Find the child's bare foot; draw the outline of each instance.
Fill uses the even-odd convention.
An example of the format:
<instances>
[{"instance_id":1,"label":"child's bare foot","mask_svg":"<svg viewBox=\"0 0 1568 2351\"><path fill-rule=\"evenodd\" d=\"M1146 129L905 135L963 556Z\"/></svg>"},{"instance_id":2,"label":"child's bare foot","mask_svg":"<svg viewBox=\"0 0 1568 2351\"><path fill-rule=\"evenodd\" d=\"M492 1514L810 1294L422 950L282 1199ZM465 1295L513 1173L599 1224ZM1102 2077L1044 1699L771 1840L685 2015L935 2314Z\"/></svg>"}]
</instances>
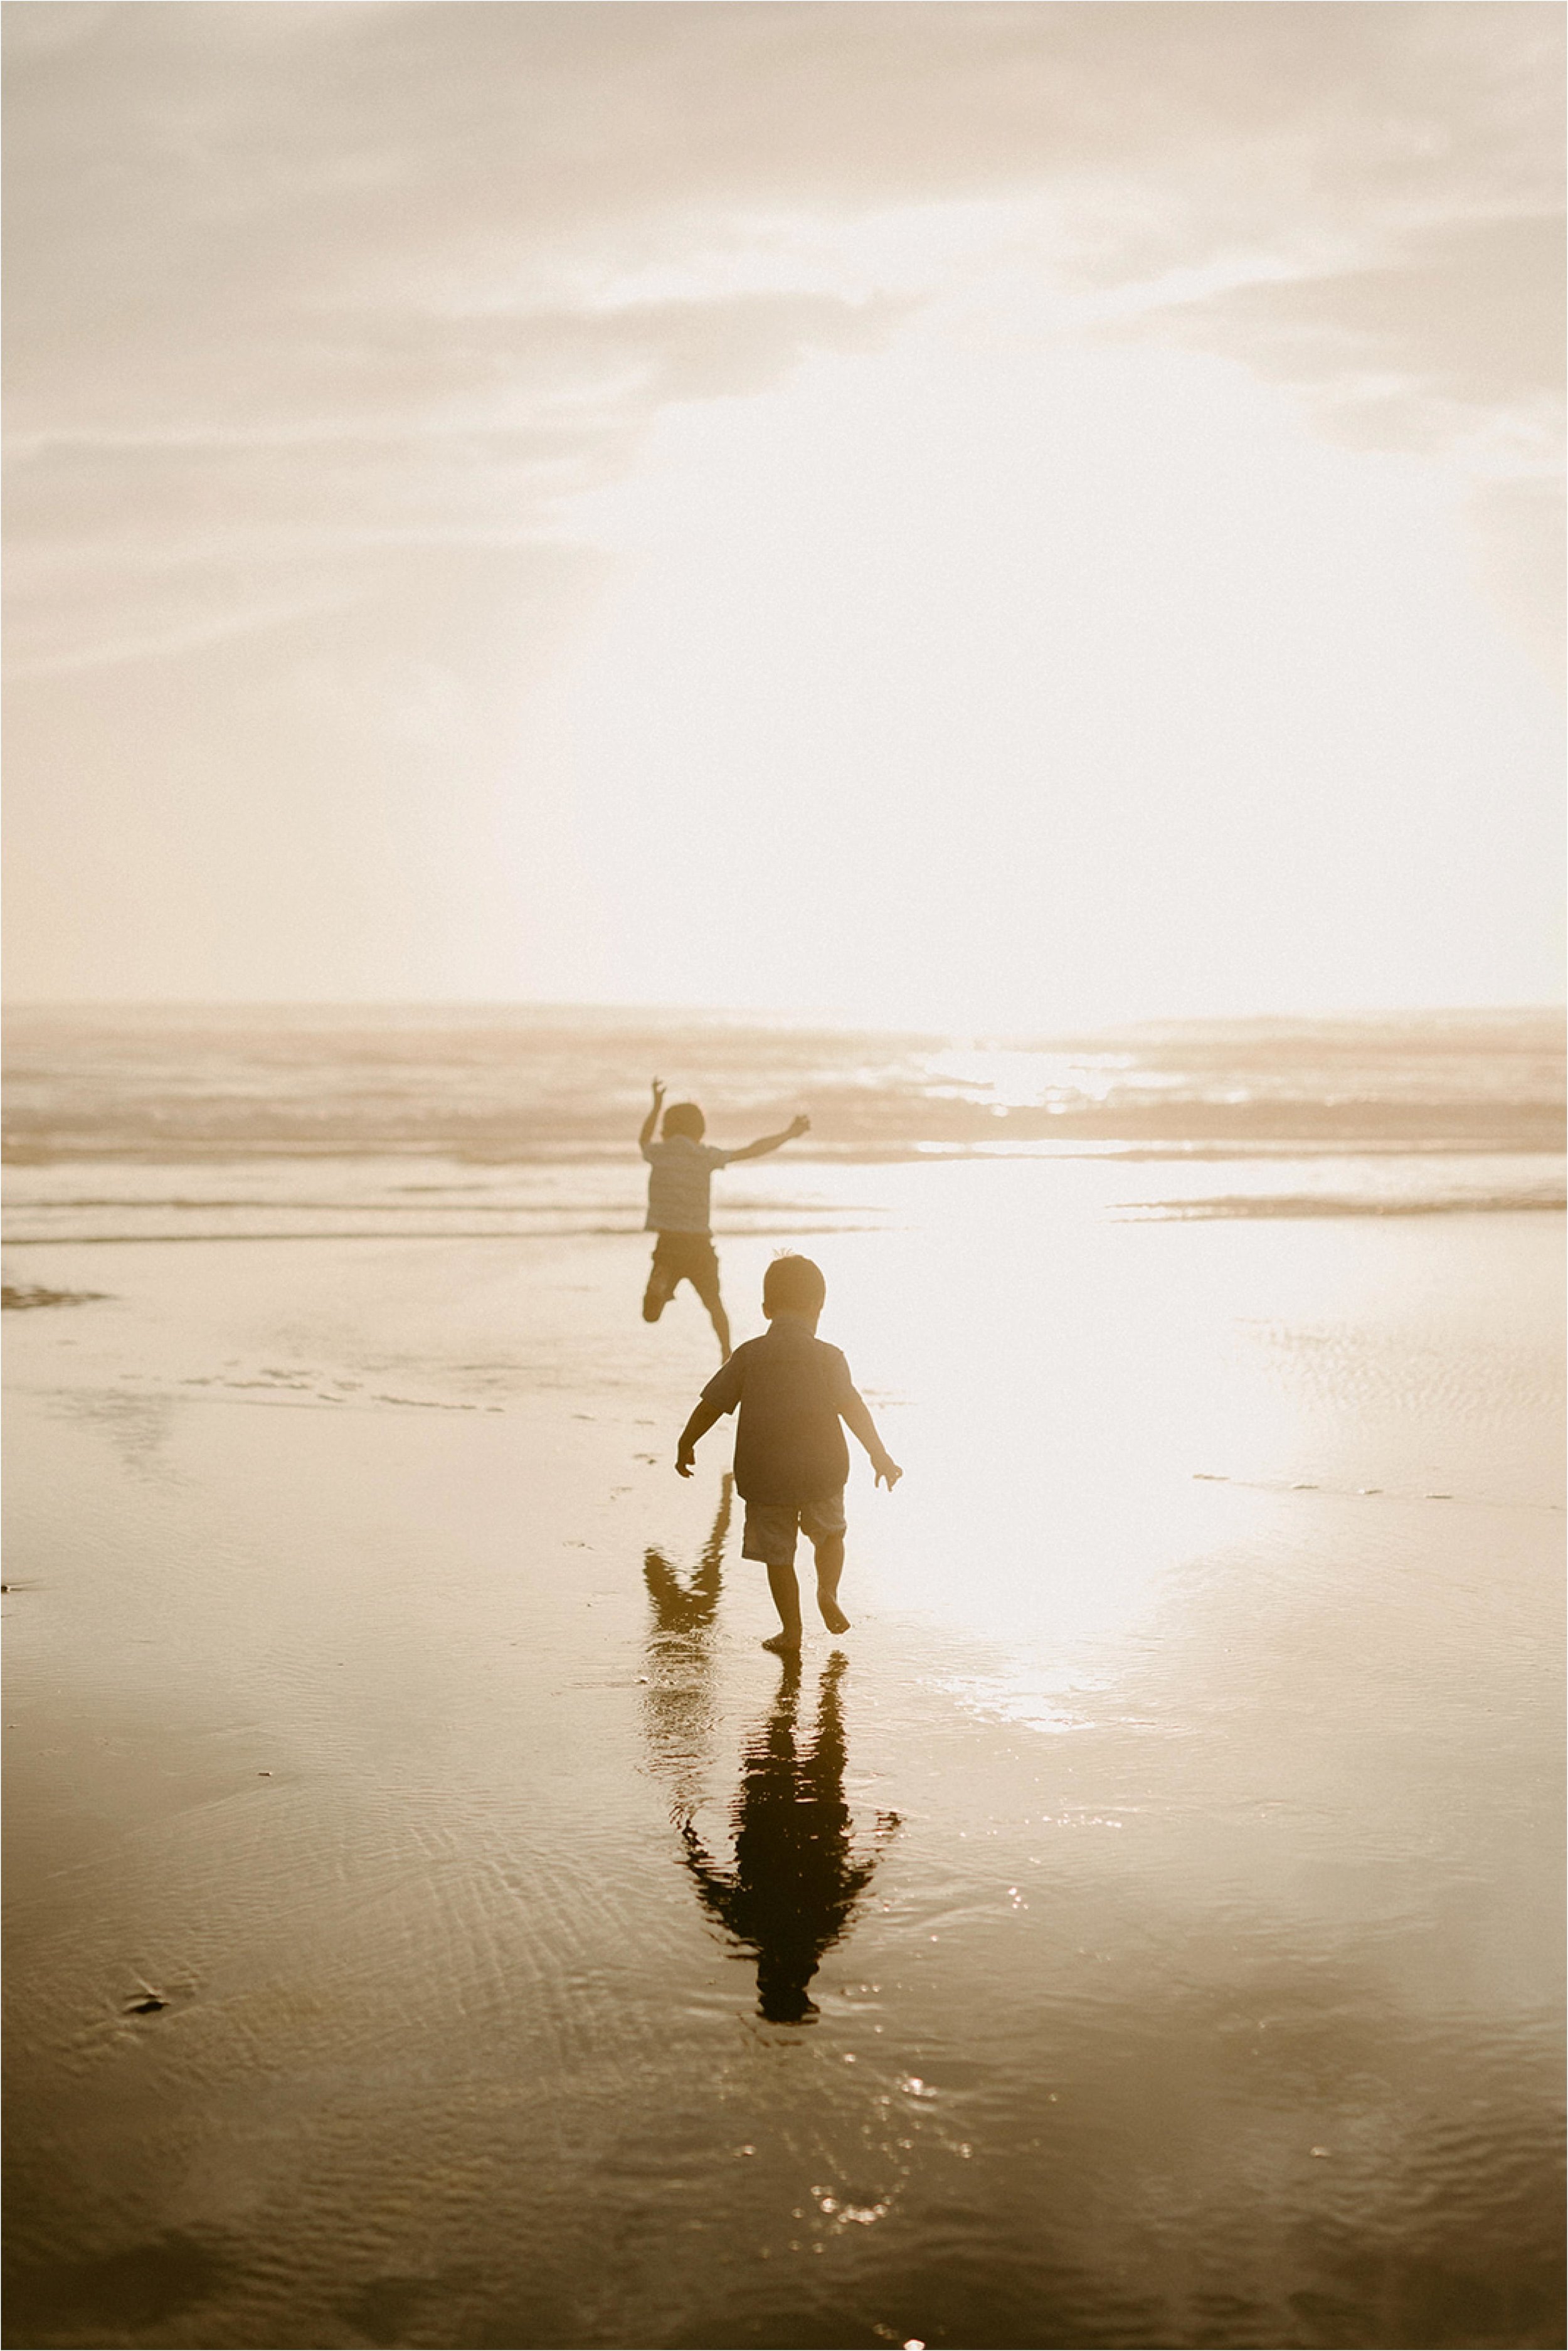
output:
<instances>
[{"instance_id":1,"label":"child's bare foot","mask_svg":"<svg viewBox=\"0 0 1568 2351\"><path fill-rule=\"evenodd\" d=\"M835 1635L842 1634L851 1628L851 1622L834 1601L826 1601L820 1598L818 1604L821 1615L827 1629Z\"/></svg>"},{"instance_id":2,"label":"child's bare foot","mask_svg":"<svg viewBox=\"0 0 1568 2351\"><path fill-rule=\"evenodd\" d=\"M791 1656L799 1655L801 1646L800 1636L798 1635L792 1638L781 1631L779 1635L764 1639L760 1645L764 1649L779 1656Z\"/></svg>"}]
</instances>

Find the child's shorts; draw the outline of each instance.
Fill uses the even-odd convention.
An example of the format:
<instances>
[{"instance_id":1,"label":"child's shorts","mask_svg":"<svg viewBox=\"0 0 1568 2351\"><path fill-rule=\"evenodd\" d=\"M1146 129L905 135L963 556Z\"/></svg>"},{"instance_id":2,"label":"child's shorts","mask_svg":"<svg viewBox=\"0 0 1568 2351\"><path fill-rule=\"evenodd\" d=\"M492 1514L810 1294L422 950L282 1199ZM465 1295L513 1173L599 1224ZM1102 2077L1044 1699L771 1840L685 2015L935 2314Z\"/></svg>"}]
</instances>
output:
<instances>
[{"instance_id":1,"label":"child's shorts","mask_svg":"<svg viewBox=\"0 0 1568 2351\"><path fill-rule=\"evenodd\" d=\"M690 1281L703 1303L711 1311L720 1303L718 1262L710 1234L669 1231L657 1235L643 1304L644 1320L656 1321L664 1305L670 1301L683 1279Z\"/></svg>"},{"instance_id":2,"label":"child's shorts","mask_svg":"<svg viewBox=\"0 0 1568 2351\"><path fill-rule=\"evenodd\" d=\"M841 1488L836 1493L799 1506L747 1503L741 1556L772 1566L793 1566L798 1529L813 1543L844 1534L846 1524Z\"/></svg>"}]
</instances>

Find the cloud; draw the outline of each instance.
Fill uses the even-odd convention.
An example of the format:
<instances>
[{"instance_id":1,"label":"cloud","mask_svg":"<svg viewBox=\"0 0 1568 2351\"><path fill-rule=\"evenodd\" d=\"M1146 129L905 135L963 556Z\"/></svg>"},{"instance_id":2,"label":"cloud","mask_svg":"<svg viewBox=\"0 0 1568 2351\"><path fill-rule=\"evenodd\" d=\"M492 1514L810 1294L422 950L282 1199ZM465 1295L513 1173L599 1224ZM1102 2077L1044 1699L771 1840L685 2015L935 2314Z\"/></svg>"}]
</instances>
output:
<instances>
[{"instance_id":1,"label":"cloud","mask_svg":"<svg viewBox=\"0 0 1568 2351\"><path fill-rule=\"evenodd\" d=\"M490 548L534 544L560 535L563 505L622 465L648 421L670 402L744 394L766 387L807 350L854 350L886 330L895 305L794 297L733 300L716 309L690 303L449 322L439 335L423 319L381 319L365 335L319 341L288 368L256 352L244 423L99 424L17 434L11 455L6 515L13 610L7 662L13 674L141 651L173 651L287 612L325 609L312 586L295 595L251 586L258 572L312 571L333 551L346 560L405 547ZM235 599L227 620L214 617L213 596ZM186 591L170 590L169 573L188 575ZM214 385L205 414L224 413Z\"/></svg>"},{"instance_id":2,"label":"cloud","mask_svg":"<svg viewBox=\"0 0 1568 2351\"><path fill-rule=\"evenodd\" d=\"M1152 448L1204 559L1224 556L1223 466L1183 484L1160 434L1215 454L1209 392L1247 369L1291 387L1330 436L1421 455L1408 466L1311 445L1274 392L1238 400L1312 471L1417 485L1411 509L1448 508L1469 481L1480 568L1527 632L1548 633L1550 331L1536 311L1559 201L1561 18L1532 1L886 0L861 5L298 0L26 0L5 11L8 487L12 946L27 987L47 992L506 993L591 984L585 936L623 946L653 905L653 971L689 880L694 726L720 724L736 642L777 685L776 766L817 730L847 769L831 816L841 841L851 799L928 708L1009 773L1061 719L1030 630L1095 580L1122 710L1191 711L1180 677L1191 567L1171 563L1170 627L1124 634L1148 572L1145 511L1113 544L1085 523L1071 592L1029 518L1061 470L1033 390L1058 368L1103 385L1077 434L1115 495ZM633 473L657 505L668 448L695 452L689 500L669 491L686 601L600 552ZM596 725L618 728L613 822L645 825L657 857L626 860L621 899L582 848L575 765ZM1246 607L1252 677L1294 653L1301 556L1340 565L1288 511L1272 539L1284 586ZM1461 581L1444 671L1487 701L1486 790L1515 687ZM789 569L855 399L892 424L828 485L836 559L808 595ZM641 681L612 663L580 713L570 681L614 631L615 595L641 579L664 619ZM1389 772L1409 783L1426 702L1389 685ZM1360 647L1331 633L1320 724L1346 717ZM1429 656L1393 566L1375 612L1416 666ZM872 809L842 872L847 904L885 887ZM1338 870L1312 900L1295 868L1256 901L1344 917ZM1209 632L1222 690L1198 698L1221 734L1237 720L1229 633ZM871 672L930 581L943 625ZM753 747L737 738L714 772L758 799ZM899 569L904 518L938 510L954 512ZM1128 335L1210 354L1207 371L1173 353L1109 350ZM771 482L777 562L749 573ZM985 515L973 509L975 449L999 459ZM1507 747L1497 758L1524 805L1539 768ZM1174 387L1163 410L1114 393L1151 375ZM956 546L987 590L967 597L951 568ZM1270 491L1249 488L1245 526L1261 529ZM1406 883L1421 955L1431 907ZM1104 698L1075 681L1097 743ZM1297 943L1311 966L1322 927L1302 915ZM714 692L682 705L682 664ZM778 628L773 585L803 634ZM1014 893L1021 940L1039 913Z\"/></svg>"},{"instance_id":3,"label":"cloud","mask_svg":"<svg viewBox=\"0 0 1568 2351\"><path fill-rule=\"evenodd\" d=\"M1564 341L1564 238L1562 216L1542 214L1462 221L1415 234L1375 266L1315 273L1228 288L1217 296L1148 308L1120 330L1239 358L1259 373L1299 387L1311 402L1322 430L1363 449L1442 455L1469 484L1469 517L1479 579L1539 664L1560 681L1568 617L1564 596L1562 392Z\"/></svg>"},{"instance_id":4,"label":"cloud","mask_svg":"<svg viewBox=\"0 0 1568 2351\"><path fill-rule=\"evenodd\" d=\"M15 658L48 664L188 641L166 574L183 571L204 632L214 596L269 626L297 563L304 610L327 549L351 569L381 546L520 544L558 531L563 500L622 471L666 407L764 390L811 350L873 348L920 302L1003 263L1071 298L1144 308L1145 325L1308 385L1340 429L1418 446L1469 434L1536 452L1551 342L1534 290L1549 279L1558 150L1554 11L1506 0L1234 6L1161 0L936 0L864 6L522 5L140 0L104 5L8 10L8 354ZM1231 290L1178 303L1135 290L1206 280Z\"/></svg>"},{"instance_id":5,"label":"cloud","mask_svg":"<svg viewBox=\"0 0 1568 2351\"><path fill-rule=\"evenodd\" d=\"M1535 415L1561 392L1565 321L1563 290L1564 239L1562 217L1528 215L1468 222L1423 233L1382 264L1247 287L1183 307L1162 322L1176 337L1200 349L1227 350L1266 373L1307 385L1361 412L1381 405L1395 445L1408 438L1411 408L1448 411L1451 430L1463 412L1503 410Z\"/></svg>"}]
</instances>

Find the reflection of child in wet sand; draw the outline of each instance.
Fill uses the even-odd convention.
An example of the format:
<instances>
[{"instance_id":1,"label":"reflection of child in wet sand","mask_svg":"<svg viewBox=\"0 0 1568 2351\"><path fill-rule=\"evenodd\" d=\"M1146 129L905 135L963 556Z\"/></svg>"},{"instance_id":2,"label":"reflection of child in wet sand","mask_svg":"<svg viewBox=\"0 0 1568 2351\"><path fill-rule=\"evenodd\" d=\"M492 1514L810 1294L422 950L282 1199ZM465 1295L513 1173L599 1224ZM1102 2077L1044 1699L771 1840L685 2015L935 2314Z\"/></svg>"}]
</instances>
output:
<instances>
[{"instance_id":1,"label":"reflection of child in wet sand","mask_svg":"<svg viewBox=\"0 0 1568 2351\"><path fill-rule=\"evenodd\" d=\"M845 1799L846 1741L838 1690L846 1660L833 1656L821 1675L816 1727L808 1740L797 1725L800 1663L787 1656L778 1698L748 1747L732 1813L735 1840L734 1869L720 1870L704 1847L689 1817L683 1824L686 1863L706 1909L757 1957L759 2011L771 2022L805 2023L819 2013L807 1991L825 1952L843 1936L875 1871L879 1850L900 1825L894 1813L879 1813L873 1853L858 1856L852 1848L853 1825Z\"/></svg>"},{"instance_id":2,"label":"reflection of child in wet sand","mask_svg":"<svg viewBox=\"0 0 1568 2351\"><path fill-rule=\"evenodd\" d=\"M644 1577L660 1635L678 1636L705 1634L716 1616L721 1587L722 1557L732 1513L733 1476L727 1472L722 1479L720 1499L711 1532L688 1586L661 1550L651 1546L644 1551Z\"/></svg>"},{"instance_id":3,"label":"reflection of child in wet sand","mask_svg":"<svg viewBox=\"0 0 1568 2351\"><path fill-rule=\"evenodd\" d=\"M729 1152L705 1144L706 1120L695 1102L674 1103L664 1113L662 1141L653 1140L664 1100L664 1082L653 1080L653 1102L639 1136L640 1150L651 1169L646 1228L658 1234L643 1307L643 1320L656 1322L682 1280L689 1280L707 1311L725 1358L730 1353L730 1331L720 1294L718 1265L711 1238L709 1196L711 1176L716 1168L768 1154L809 1129L810 1120L801 1113L786 1129Z\"/></svg>"},{"instance_id":4,"label":"reflection of child in wet sand","mask_svg":"<svg viewBox=\"0 0 1568 2351\"><path fill-rule=\"evenodd\" d=\"M882 1445L869 1411L852 1382L843 1354L814 1335L825 1296L825 1280L813 1261L785 1255L768 1267L761 1299L769 1332L738 1348L706 1387L679 1439L676 1468L682 1477L691 1476L696 1441L724 1415L739 1406L734 1478L747 1507L741 1555L765 1563L782 1628L762 1646L782 1654L800 1651L802 1619L794 1562L798 1529L808 1534L815 1552L818 1606L825 1625L836 1635L850 1628L837 1601L845 1528L842 1496L850 1463L840 1421L848 1424L872 1459L877 1482L892 1488L903 1473Z\"/></svg>"}]
</instances>

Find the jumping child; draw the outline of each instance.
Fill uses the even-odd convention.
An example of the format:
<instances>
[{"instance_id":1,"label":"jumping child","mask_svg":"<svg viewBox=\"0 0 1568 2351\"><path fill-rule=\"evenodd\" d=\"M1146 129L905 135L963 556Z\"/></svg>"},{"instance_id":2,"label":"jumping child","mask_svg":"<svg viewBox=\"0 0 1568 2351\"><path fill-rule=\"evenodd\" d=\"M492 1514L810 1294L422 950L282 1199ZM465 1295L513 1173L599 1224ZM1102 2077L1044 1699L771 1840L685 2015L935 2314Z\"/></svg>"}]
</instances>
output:
<instances>
[{"instance_id":1,"label":"jumping child","mask_svg":"<svg viewBox=\"0 0 1568 2351\"><path fill-rule=\"evenodd\" d=\"M707 1311L725 1360L730 1355L730 1329L720 1294L718 1265L711 1237L709 1195L712 1172L727 1165L765 1155L809 1130L810 1118L800 1113L785 1130L729 1152L704 1144L705 1116L695 1102L677 1102L664 1113L662 1141L653 1140L665 1093L662 1080L653 1080L653 1103L639 1135L640 1152L651 1169L646 1228L658 1234L643 1306L643 1320L656 1323L682 1280L689 1280Z\"/></svg>"}]
</instances>

